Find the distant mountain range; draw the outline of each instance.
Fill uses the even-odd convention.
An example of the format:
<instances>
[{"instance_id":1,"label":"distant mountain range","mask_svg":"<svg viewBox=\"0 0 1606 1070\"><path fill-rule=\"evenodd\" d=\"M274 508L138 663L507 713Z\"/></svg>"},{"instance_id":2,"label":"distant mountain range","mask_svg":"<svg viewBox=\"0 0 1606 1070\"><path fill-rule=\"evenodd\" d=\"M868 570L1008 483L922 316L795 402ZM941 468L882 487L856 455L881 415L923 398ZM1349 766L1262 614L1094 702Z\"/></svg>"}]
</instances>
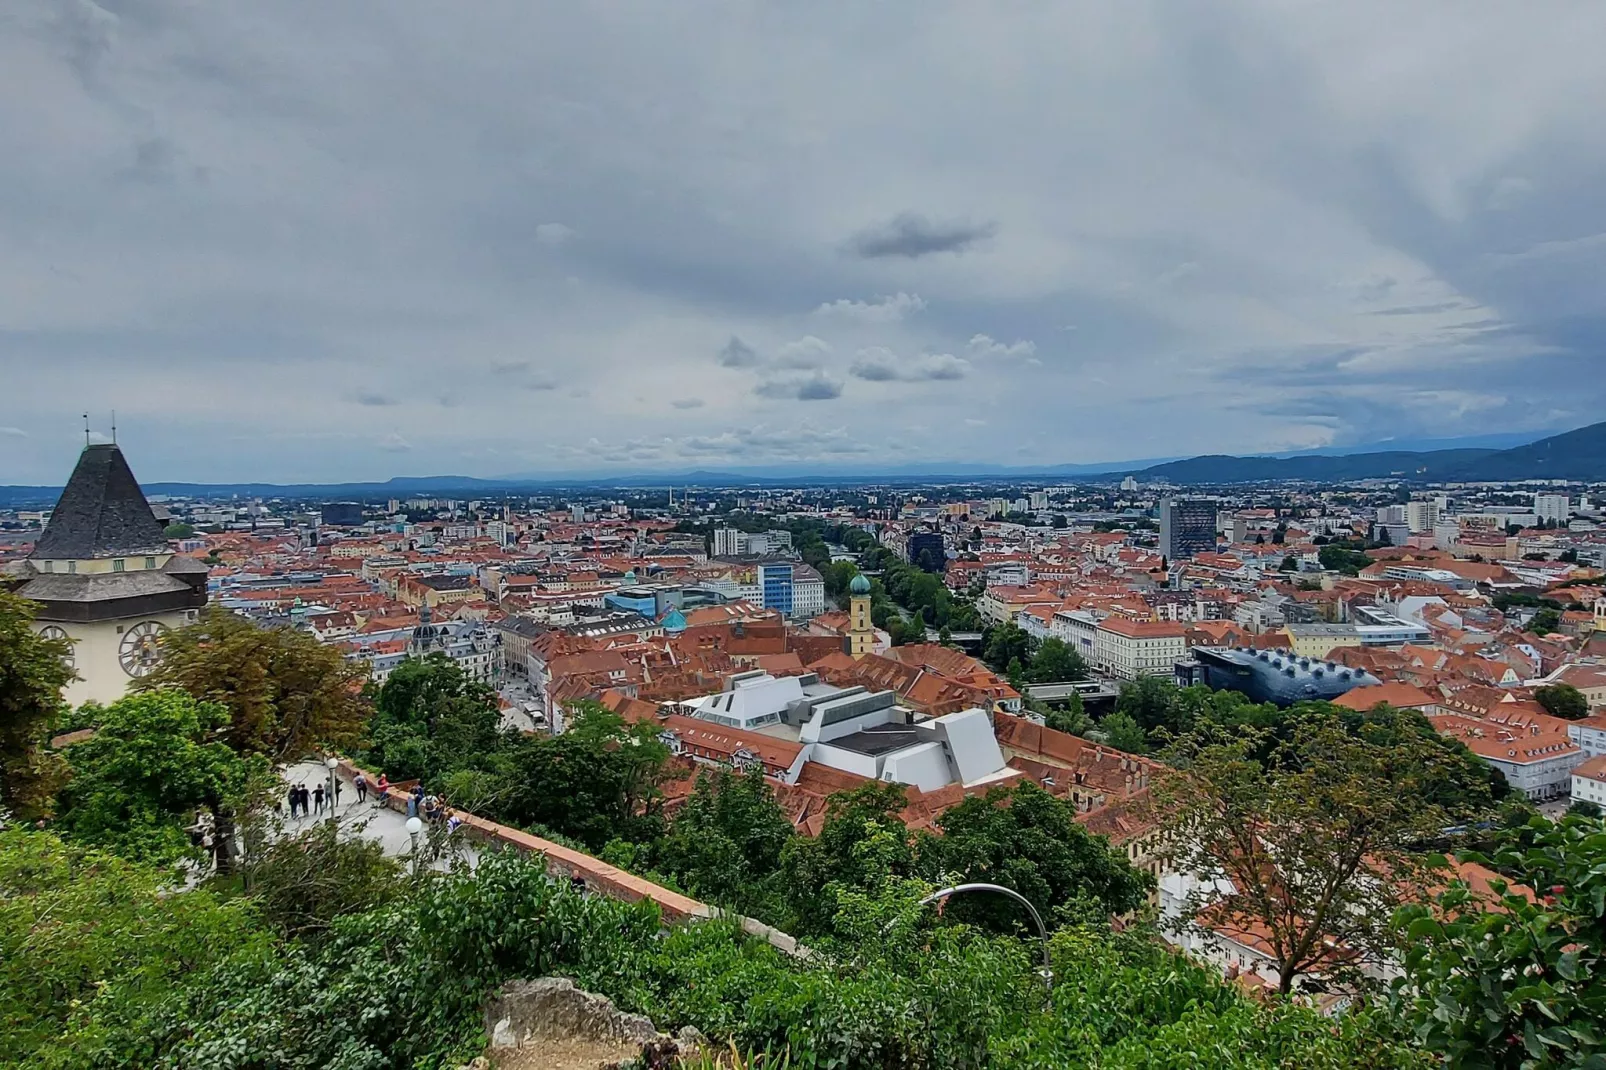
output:
<instances>
[{"instance_id":1,"label":"distant mountain range","mask_svg":"<svg viewBox=\"0 0 1606 1070\"><path fill-rule=\"evenodd\" d=\"M1334 456L1309 455L1282 457L1203 456L1157 464L1127 473L1146 481L1185 484L1213 484L1289 480L1330 482L1374 478L1402 477L1426 481L1464 481L1548 479L1606 481L1606 421L1508 449L1466 448L1419 451L1390 451Z\"/></svg>"},{"instance_id":2,"label":"distant mountain range","mask_svg":"<svg viewBox=\"0 0 1606 1070\"><path fill-rule=\"evenodd\" d=\"M1258 456L1207 455L1183 459L1155 458L1138 461L1022 467L940 462L879 468L809 467L796 465L746 468L730 471L644 472L615 475L520 475L490 479L454 475L399 477L380 482L308 484L154 482L143 485L147 495L381 500L422 495L492 495L568 487L600 489L665 485L711 487L799 484L842 485L874 482L994 481L1134 476L1142 481L1195 485L1279 481L1335 482L1373 478L1405 478L1426 481L1557 479L1606 482L1606 421L1536 441L1525 435L1498 433L1467 439L1398 442L1385 451L1346 453L1337 448ZM52 503L60 493L60 487L0 485L0 506L10 507Z\"/></svg>"}]
</instances>

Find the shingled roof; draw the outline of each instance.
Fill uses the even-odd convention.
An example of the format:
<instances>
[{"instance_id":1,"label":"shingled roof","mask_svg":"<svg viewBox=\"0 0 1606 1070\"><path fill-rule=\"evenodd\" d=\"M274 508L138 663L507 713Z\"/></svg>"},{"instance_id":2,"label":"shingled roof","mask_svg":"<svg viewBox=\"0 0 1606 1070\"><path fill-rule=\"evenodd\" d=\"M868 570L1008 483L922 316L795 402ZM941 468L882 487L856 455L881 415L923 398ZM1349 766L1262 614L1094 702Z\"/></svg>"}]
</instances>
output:
<instances>
[{"instance_id":1,"label":"shingled roof","mask_svg":"<svg viewBox=\"0 0 1606 1070\"><path fill-rule=\"evenodd\" d=\"M162 524L157 520L119 448L113 444L96 444L85 447L46 527L37 542L30 558L46 560L81 560L168 552L169 547Z\"/></svg>"}]
</instances>

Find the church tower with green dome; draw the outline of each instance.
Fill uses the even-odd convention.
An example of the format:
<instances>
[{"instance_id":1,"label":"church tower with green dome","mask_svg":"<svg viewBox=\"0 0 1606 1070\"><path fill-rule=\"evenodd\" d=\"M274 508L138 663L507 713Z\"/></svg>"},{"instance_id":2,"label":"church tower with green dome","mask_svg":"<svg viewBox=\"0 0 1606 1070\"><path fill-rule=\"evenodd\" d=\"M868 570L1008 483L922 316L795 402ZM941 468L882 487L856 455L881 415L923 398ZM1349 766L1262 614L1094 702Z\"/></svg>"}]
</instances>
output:
<instances>
[{"instance_id":1,"label":"church tower with green dome","mask_svg":"<svg viewBox=\"0 0 1606 1070\"><path fill-rule=\"evenodd\" d=\"M874 651L875 637L871 614L871 583L862 573L854 576L849 585L849 608L850 626L847 638L847 651L853 658L860 658Z\"/></svg>"}]
</instances>

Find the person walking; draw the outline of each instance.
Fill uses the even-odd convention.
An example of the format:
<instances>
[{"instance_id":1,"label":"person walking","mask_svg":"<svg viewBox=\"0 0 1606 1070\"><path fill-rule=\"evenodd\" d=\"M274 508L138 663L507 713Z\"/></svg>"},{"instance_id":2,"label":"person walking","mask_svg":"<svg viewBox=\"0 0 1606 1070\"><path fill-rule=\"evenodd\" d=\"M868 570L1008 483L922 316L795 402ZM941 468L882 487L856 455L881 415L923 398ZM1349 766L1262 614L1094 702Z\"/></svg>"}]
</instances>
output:
<instances>
[{"instance_id":1,"label":"person walking","mask_svg":"<svg viewBox=\"0 0 1606 1070\"><path fill-rule=\"evenodd\" d=\"M376 806L383 806L387 797L390 785L386 774L381 771L376 787Z\"/></svg>"},{"instance_id":2,"label":"person walking","mask_svg":"<svg viewBox=\"0 0 1606 1070\"><path fill-rule=\"evenodd\" d=\"M358 803L365 803L367 798L367 791L368 785L367 780L364 774L360 772L354 777L354 784L357 794Z\"/></svg>"},{"instance_id":3,"label":"person walking","mask_svg":"<svg viewBox=\"0 0 1606 1070\"><path fill-rule=\"evenodd\" d=\"M330 802L331 813L338 806L343 786L340 778L336 776L332 778L333 797Z\"/></svg>"},{"instance_id":4,"label":"person walking","mask_svg":"<svg viewBox=\"0 0 1606 1070\"><path fill-rule=\"evenodd\" d=\"M287 793L290 815L293 821L298 815L298 811L300 802L299 789L296 785L291 785L288 789Z\"/></svg>"},{"instance_id":5,"label":"person walking","mask_svg":"<svg viewBox=\"0 0 1606 1070\"><path fill-rule=\"evenodd\" d=\"M325 797L325 792L322 784L320 784L313 790L314 814L321 815L324 807Z\"/></svg>"},{"instance_id":6,"label":"person walking","mask_svg":"<svg viewBox=\"0 0 1606 1070\"><path fill-rule=\"evenodd\" d=\"M310 817L310 794L307 787L303 784L298 789L298 798L302 819Z\"/></svg>"},{"instance_id":7,"label":"person walking","mask_svg":"<svg viewBox=\"0 0 1606 1070\"><path fill-rule=\"evenodd\" d=\"M410 818L418 816L418 812L421 795L417 788L407 796L406 809L406 816Z\"/></svg>"}]
</instances>

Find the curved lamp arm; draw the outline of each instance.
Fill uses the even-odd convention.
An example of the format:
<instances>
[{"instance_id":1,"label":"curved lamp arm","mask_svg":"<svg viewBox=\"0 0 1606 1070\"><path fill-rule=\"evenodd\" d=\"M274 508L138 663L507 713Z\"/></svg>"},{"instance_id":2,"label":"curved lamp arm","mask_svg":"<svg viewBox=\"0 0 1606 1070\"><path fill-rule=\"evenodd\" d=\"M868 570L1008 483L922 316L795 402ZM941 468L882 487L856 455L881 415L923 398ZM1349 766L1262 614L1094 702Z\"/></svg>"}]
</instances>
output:
<instances>
[{"instance_id":1,"label":"curved lamp arm","mask_svg":"<svg viewBox=\"0 0 1606 1070\"><path fill-rule=\"evenodd\" d=\"M961 893L974 892L991 892L1001 894L1016 901L1026 909L1036 926L1042 943L1042 966L1040 972L1045 988L1047 1007L1052 1010L1052 990L1053 976L1051 966L1048 933L1045 925L1038 911L1028 899L1011 889L991 883L967 883L938 890L922 899L919 904L923 907Z\"/></svg>"}]
</instances>

